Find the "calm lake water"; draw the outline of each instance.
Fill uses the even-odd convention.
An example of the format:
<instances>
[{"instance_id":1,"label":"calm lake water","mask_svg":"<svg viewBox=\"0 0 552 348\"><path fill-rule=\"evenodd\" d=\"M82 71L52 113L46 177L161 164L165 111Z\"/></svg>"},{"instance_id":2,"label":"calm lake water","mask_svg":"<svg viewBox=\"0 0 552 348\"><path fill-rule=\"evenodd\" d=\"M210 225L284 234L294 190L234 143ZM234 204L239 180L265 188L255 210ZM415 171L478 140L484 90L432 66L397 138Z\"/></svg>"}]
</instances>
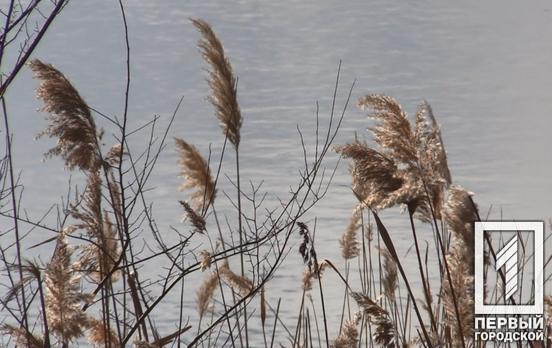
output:
<instances>
[{"instance_id":1,"label":"calm lake water","mask_svg":"<svg viewBox=\"0 0 552 348\"><path fill-rule=\"evenodd\" d=\"M195 45L199 36L187 18L202 18L210 22L222 40L239 79L239 98L244 119L241 150L243 183L263 181L271 205L277 196L285 198L304 162L296 125L300 125L312 145L317 100L320 104L322 118L327 120L338 63L342 61L341 81L337 103L341 109L351 82L357 79L352 101L367 93L384 93L396 97L412 115L420 101L428 99L441 125L454 181L474 192L482 212L494 218L517 219L548 219L552 214L551 150L552 108L552 4L548 1L465 1L456 3L437 1L228 1L132 1L127 3L132 56L132 81L129 116L131 129L159 115L161 125L166 125L180 97L185 97L169 136L183 137L207 153L210 143L216 155L222 144L222 136L211 106L205 99L208 94L203 63ZM90 105L110 115L122 115L125 78L123 31L117 2L73 1L58 18L33 56L52 63L67 75ZM41 156L54 141L32 139L47 123L35 110L41 106L33 95L37 84L25 70L10 90L8 104L13 126L15 165L25 186L23 204L31 218L38 218L65 194L70 174L57 159L41 162ZM327 196L308 218L317 217L318 257L331 259L342 265L338 241L354 204L346 162L342 162ZM180 182L173 145L170 141L151 179L149 197L153 203L157 225L170 241L170 225L184 230L178 200L187 197L176 190ZM292 320L297 313L302 265L300 257L293 250L266 291L272 306L281 296L283 318ZM405 228L407 217L397 209L383 215L402 256L411 247L410 230ZM352 105L348 110L337 143L349 141L356 135L365 136L369 120ZM161 334L167 334L177 327L178 290L156 313ZM335 276L325 278L328 313L338 313L343 292ZM185 314L196 320L194 295L200 278L189 280ZM25 242L26 247L52 236L45 231L34 231ZM162 264L145 266L142 277L157 278ZM52 250L50 245L28 252L47 261ZM330 319L331 337L339 327L335 314ZM144 136L130 140L140 150ZM333 167L338 157L330 153L327 164ZM108 124L101 124L106 127L107 143L113 142ZM231 190L228 179L222 178L222 189ZM81 183L80 174L73 173L73 183ZM219 205L228 205L221 193ZM423 238L432 241L427 228ZM229 175L234 170L228 160Z\"/></svg>"}]
</instances>

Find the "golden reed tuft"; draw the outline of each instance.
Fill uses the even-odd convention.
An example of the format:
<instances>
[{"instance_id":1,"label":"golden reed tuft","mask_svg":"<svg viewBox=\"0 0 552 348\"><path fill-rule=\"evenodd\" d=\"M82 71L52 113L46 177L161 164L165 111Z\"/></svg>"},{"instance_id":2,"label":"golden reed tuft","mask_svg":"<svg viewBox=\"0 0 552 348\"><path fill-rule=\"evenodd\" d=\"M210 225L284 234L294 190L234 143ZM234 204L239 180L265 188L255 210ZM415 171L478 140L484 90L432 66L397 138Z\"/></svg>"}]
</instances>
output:
<instances>
[{"instance_id":1,"label":"golden reed tuft","mask_svg":"<svg viewBox=\"0 0 552 348\"><path fill-rule=\"evenodd\" d=\"M219 268L221 278L225 280L232 288L243 296L247 295L251 292L253 288L253 284L251 280L243 276L237 274L233 272L230 268L227 259Z\"/></svg>"},{"instance_id":2,"label":"golden reed tuft","mask_svg":"<svg viewBox=\"0 0 552 348\"><path fill-rule=\"evenodd\" d=\"M196 212L187 202L183 201L179 201L186 213L186 215L189 220L194 227L194 232L200 233L204 233L206 227L206 223L203 217Z\"/></svg>"},{"instance_id":3,"label":"golden reed tuft","mask_svg":"<svg viewBox=\"0 0 552 348\"><path fill-rule=\"evenodd\" d=\"M313 280L317 279L322 276L323 272L327 268L328 264L323 261L318 263L319 264L315 267L306 267L304 273L303 272L302 286L304 290L304 291L308 291L312 290L312 284Z\"/></svg>"},{"instance_id":4,"label":"golden reed tuft","mask_svg":"<svg viewBox=\"0 0 552 348\"><path fill-rule=\"evenodd\" d=\"M352 319L347 320L343 326L339 335L333 342L332 348L357 348L359 345L359 332L357 327L360 321L361 315L355 314Z\"/></svg>"},{"instance_id":5,"label":"golden reed tuft","mask_svg":"<svg viewBox=\"0 0 552 348\"><path fill-rule=\"evenodd\" d=\"M203 271L211 267L211 253L205 250L203 250L199 252L200 267L202 271Z\"/></svg>"},{"instance_id":6,"label":"golden reed tuft","mask_svg":"<svg viewBox=\"0 0 552 348\"><path fill-rule=\"evenodd\" d=\"M357 230L361 227L360 223L362 210L355 209L352 215L349 223L339 242L342 250L342 257L346 260L353 259L359 255L359 249L357 237Z\"/></svg>"},{"instance_id":7,"label":"golden reed tuft","mask_svg":"<svg viewBox=\"0 0 552 348\"><path fill-rule=\"evenodd\" d=\"M440 219L443 204L444 190L451 182L446 155L439 128L433 115L431 108L427 102L421 104L416 115L415 129L411 126L407 114L396 100L391 97L383 95L368 95L359 99L358 106L362 109L371 109L372 113L368 116L377 121L376 125L369 128L379 149L372 149L365 143L355 139L353 143L336 147L337 152L341 153L343 157L352 159L351 172L353 179L353 190L364 205L372 209L385 209L398 204L407 204L417 217L424 221L431 221L434 214L436 219Z\"/></svg>"},{"instance_id":8,"label":"golden reed tuft","mask_svg":"<svg viewBox=\"0 0 552 348\"><path fill-rule=\"evenodd\" d=\"M120 343L116 333L110 328L108 328L104 322L99 320L94 319L90 321L90 326L87 337L89 342L95 347L109 346L114 347L120 347Z\"/></svg>"},{"instance_id":9,"label":"golden reed tuft","mask_svg":"<svg viewBox=\"0 0 552 348\"><path fill-rule=\"evenodd\" d=\"M397 266L394 260L388 250L384 248L380 249L380 253L383 257L384 261L383 266L384 273L383 282L384 294L388 300L392 303L395 301L395 291L398 286L398 279Z\"/></svg>"},{"instance_id":10,"label":"golden reed tuft","mask_svg":"<svg viewBox=\"0 0 552 348\"><path fill-rule=\"evenodd\" d=\"M474 246L473 223L478 220L477 207L472 198L472 194L460 186L456 185L452 185L448 190L448 198L445 205L444 214L445 221L450 231L452 231L456 239L461 240L466 248L464 253L465 261L472 265L473 265Z\"/></svg>"},{"instance_id":11,"label":"golden reed tuft","mask_svg":"<svg viewBox=\"0 0 552 348\"><path fill-rule=\"evenodd\" d=\"M192 19L192 23L198 30L202 36L198 43L203 59L210 65L208 82L211 89L211 94L209 99L215 109L216 115L220 122L224 133L235 147L239 147L240 139L240 131L242 124L242 118L240 108L237 99L237 81L234 75L232 67L228 59L225 54L223 46L211 27L208 23L200 19Z\"/></svg>"},{"instance_id":12,"label":"golden reed tuft","mask_svg":"<svg viewBox=\"0 0 552 348\"><path fill-rule=\"evenodd\" d=\"M197 307L200 318L203 317L205 313L209 307L210 302L213 297L219 283L219 275L215 272L211 272L205 279L200 287L197 292Z\"/></svg>"},{"instance_id":13,"label":"golden reed tuft","mask_svg":"<svg viewBox=\"0 0 552 348\"><path fill-rule=\"evenodd\" d=\"M41 348L45 346L42 339L32 334L27 332L25 329L11 325L7 324L0 325L0 333L10 336L15 340L16 345L21 347L36 348Z\"/></svg>"},{"instance_id":14,"label":"golden reed tuft","mask_svg":"<svg viewBox=\"0 0 552 348\"><path fill-rule=\"evenodd\" d=\"M46 291L45 300L46 314L50 331L60 342L66 345L83 335L84 330L88 327L89 323L88 317L81 309L81 302L89 300L89 297L81 291L80 284L80 278L72 266L71 262L72 250L65 240L64 233L61 233L56 246L56 249L52 258L46 269L45 285Z\"/></svg>"},{"instance_id":15,"label":"golden reed tuft","mask_svg":"<svg viewBox=\"0 0 552 348\"><path fill-rule=\"evenodd\" d=\"M371 148L364 142L357 140L349 144L336 146L334 149L344 157L352 160L350 169L353 181L353 191L363 204L374 209L380 208L382 201L388 197L392 192L400 188L403 184L403 180L397 176L398 169L394 162L385 155Z\"/></svg>"},{"instance_id":16,"label":"golden reed tuft","mask_svg":"<svg viewBox=\"0 0 552 348\"><path fill-rule=\"evenodd\" d=\"M383 95L367 95L359 99L358 104L359 108L365 110L369 108L374 111L369 116L380 123L374 127L369 128L374 136L374 141L383 148L388 150L393 158L396 162L411 163L416 162L416 148L414 135L406 114L398 103L394 98Z\"/></svg>"},{"instance_id":17,"label":"golden reed tuft","mask_svg":"<svg viewBox=\"0 0 552 348\"><path fill-rule=\"evenodd\" d=\"M201 155L198 149L194 146L179 138L175 138L176 147L179 154L180 176L184 178L184 182L179 187L180 190L195 189L191 196L191 201L194 209L201 212L206 211L210 204L214 201L216 194L215 181L214 183L208 163Z\"/></svg>"},{"instance_id":18,"label":"golden reed tuft","mask_svg":"<svg viewBox=\"0 0 552 348\"><path fill-rule=\"evenodd\" d=\"M76 167L86 171L96 168L100 162L98 154L97 135L96 126L88 105L65 76L51 65L36 59L29 63L30 68L41 82L37 90L37 97L43 101L45 105L41 110L49 113L50 125L38 135L58 138L57 145L46 153L47 157L61 155L67 167L71 169Z\"/></svg>"},{"instance_id":19,"label":"golden reed tuft","mask_svg":"<svg viewBox=\"0 0 552 348\"><path fill-rule=\"evenodd\" d=\"M451 276L451 285L448 280L443 280L443 290L442 299L445 311L444 323L450 328L453 345L461 345L463 335L464 340L469 340L473 335L473 325L474 315L473 311L474 301L473 277L474 263L474 244L473 223L478 220L477 207L472 199L472 194L458 185L452 185L448 190L448 198L444 208L444 219L453 236L453 243L447 255ZM461 320L462 330L461 336L457 320ZM458 316L456 315L455 298L457 302Z\"/></svg>"}]
</instances>

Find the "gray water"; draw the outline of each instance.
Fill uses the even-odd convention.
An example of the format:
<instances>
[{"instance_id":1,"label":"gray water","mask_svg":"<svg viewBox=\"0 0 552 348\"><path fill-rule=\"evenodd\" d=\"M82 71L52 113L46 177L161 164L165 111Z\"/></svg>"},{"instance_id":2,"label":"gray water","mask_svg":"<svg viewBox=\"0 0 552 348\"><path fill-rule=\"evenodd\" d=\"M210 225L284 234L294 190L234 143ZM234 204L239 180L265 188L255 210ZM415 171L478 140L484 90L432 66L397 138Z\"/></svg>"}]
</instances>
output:
<instances>
[{"instance_id":1,"label":"gray water","mask_svg":"<svg viewBox=\"0 0 552 348\"><path fill-rule=\"evenodd\" d=\"M300 125L312 143L315 120L316 101L320 101L321 117L327 121L338 64L342 61L341 82L336 103L342 108L350 84L356 79L353 101L367 93L384 93L396 97L410 114L424 98L430 102L441 126L454 182L474 192L483 214L490 210L490 217L510 219L546 219L551 216L552 196L551 172L552 86L552 3L545 1L465 1L461 2L425 1L412 2L384 1L167 1L159 2L136 0L127 3L131 45L132 83L130 98L130 128L137 127L159 114L161 125L166 125L180 97L185 97L169 136L183 137L207 153L210 143L216 154L222 144L222 136L211 106L205 99L208 94L203 63L195 45L199 36L187 19L196 16L210 22L222 40L239 79L239 99L244 119L241 152L243 182L261 182L271 197L286 197L290 185L296 184L303 161L296 125ZM125 78L123 29L117 2L72 1L52 27L33 56L55 65L69 77L91 106L111 115L122 115ZM54 141L32 139L46 125L33 92L37 84L25 70L13 85L7 97L13 128L15 165L25 186L23 204L32 219L40 217L51 205L58 203L66 191L70 174L56 158L42 163L41 156ZM354 204L346 163L341 163L325 200L318 205L309 218L317 217L318 257L341 261L338 240ZM176 201L186 197L175 189L180 183L174 150L170 141L149 184L156 189L147 195L154 204L156 223L170 240L170 226L185 228L180 222L181 212ZM299 256L293 250L266 291L273 306L281 296L283 318L292 319L297 313L302 265ZM337 143L350 141L356 133L365 137L369 121L352 103L347 112ZM406 217L397 209L383 215L403 256L411 245L409 230L404 228ZM159 330L166 335L176 327L178 292L157 311ZM343 292L336 277L325 278L328 313L336 313ZM28 246L52 236L46 232L35 230L24 243ZM31 255L48 259L52 245L30 251ZM196 318L193 295L186 302L185 315ZM157 278L160 265L145 267L145 277ZM337 315L329 320L332 334L337 330ZM336 154L329 154L328 167L335 165ZM187 292L192 295L199 284L188 284ZM143 136L131 140L139 149ZM105 123L109 145L111 132ZM431 242L429 229L423 237ZM229 190L227 179L221 185ZM80 182L76 172L72 180Z\"/></svg>"}]
</instances>

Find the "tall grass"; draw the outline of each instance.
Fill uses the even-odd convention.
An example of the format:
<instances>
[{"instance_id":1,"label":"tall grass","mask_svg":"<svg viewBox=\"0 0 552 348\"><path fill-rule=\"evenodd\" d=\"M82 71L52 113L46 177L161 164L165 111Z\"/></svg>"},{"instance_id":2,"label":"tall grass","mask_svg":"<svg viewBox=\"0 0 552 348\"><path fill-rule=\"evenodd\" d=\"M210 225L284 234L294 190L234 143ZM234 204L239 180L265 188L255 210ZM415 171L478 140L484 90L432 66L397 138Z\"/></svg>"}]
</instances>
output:
<instances>
[{"instance_id":1,"label":"tall grass","mask_svg":"<svg viewBox=\"0 0 552 348\"><path fill-rule=\"evenodd\" d=\"M171 231L178 241L167 243L166 232L158 230L147 194L148 181L164 148L180 102L158 140L156 134L157 118L133 131L127 128L128 94L131 84L128 70L123 119L107 115L90 106L69 79L53 66L36 59L27 64L39 82L37 93L50 124L41 134L55 139L57 143L45 156L60 156L68 169L87 183L59 212L56 227L24 218L12 211L14 224L27 224L56 234L40 243L52 245L53 253L46 262L23 260L20 236L16 236L17 259L10 261L2 247L2 257L9 278L13 269L20 271L19 279L12 279L8 293L2 297L3 331L18 346L43 347L69 347L81 342L100 347L226 346L359 347L383 346L470 347L479 345L473 339L473 223L481 218L471 193L453 182L441 133L429 103L421 103L412 122L397 100L385 95L368 95L359 99L357 107L370 112L372 143L357 137L347 144L333 145L348 105L352 87L341 112L335 111L335 92L327 129L321 131L317 112L315 154L309 154L300 129L304 167L290 196L280 199L280 208L266 208L258 186L245 191L240 180L240 153L241 125L248 119L241 114L238 98L238 81L220 40L207 21L192 19L200 35L198 46L208 68L209 99L222 130L220 154L202 154L198 147L177 136L175 146L185 199L173 203L182 208L185 231ZM333 176L325 172L324 159L333 151L350 162L351 188L357 203L339 241L342 260L321 259L317 253L316 222L306 220L306 215L325 196ZM286 257L300 257L304 264L299 307L294 321L285 323L281 315L281 299L271 304L270 283L278 279L277 271ZM394 206L405 206L415 255L402 256L396 251L397 235L387 229L379 213ZM339 322L328 312L325 294L328 286L323 279L329 271L341 278L343 293ZM159 332L156 322L163 314L156 311L163 304L178 300L179 316L169 332ZM154 280L144 277L142 264L157 264L161 276ZM218 191L220 179L227 177L236 190L222 198ZM187 296L195 297L197 315L190 315L184 305ZM128 138L139 136L146 140L142 150L131 148ZM98 117L112 126L113 139L97 126ZM552 319L552 298L546 298L548 318ZM130 45L126 31L127 69L130 65ZM140 233L148 235L147 251L141 243ZM416 264L416 273L407 273L407 263ZM426 234L431 236L432 247L424 243ZM429 254L439 262L428 266ZM2 194L0 198L16 200L14 196ZM430 279L436 270L439 275L436 282ZM339 89L339 71L334 91ZM125 11L120 3L126 30ZM228 170L226 158L233 157ZM190 279L202 281L190 286ZM228 141L234 150L227 153ZM297 253L289 253L298 244Z\"/></svg>"}]
</instances>

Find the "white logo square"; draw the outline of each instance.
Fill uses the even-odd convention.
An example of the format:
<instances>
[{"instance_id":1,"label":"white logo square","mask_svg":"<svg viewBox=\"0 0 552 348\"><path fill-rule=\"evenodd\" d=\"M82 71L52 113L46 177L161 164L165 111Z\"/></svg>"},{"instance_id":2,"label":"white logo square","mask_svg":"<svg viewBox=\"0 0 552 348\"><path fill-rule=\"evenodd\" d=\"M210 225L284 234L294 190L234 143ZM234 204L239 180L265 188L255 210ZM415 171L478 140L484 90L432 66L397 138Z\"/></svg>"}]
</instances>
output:
<instances>
[{"instance_id":1,"label":"white logo square","mask_svg":"<svg viewBox=\"0 0 552 348\"><path fill-rule=\"evenodd\" d=\"M475 306L475 314L514 315L544 314L544 308L544 223L541 221L484 221L475 223ZM485 242L484 237L485 231L518 232L522 231L533 233L534 267L534 277L533 281L534 291L534 303L529 305L521 304L519 305L485 304L484 297L484 244ZM505 286L508 299L517 288L518 257L517 248L517 236L508 241L504 247L497 252L497 265L506 267L506 282Z\"/></svg>"}]
</instances>

